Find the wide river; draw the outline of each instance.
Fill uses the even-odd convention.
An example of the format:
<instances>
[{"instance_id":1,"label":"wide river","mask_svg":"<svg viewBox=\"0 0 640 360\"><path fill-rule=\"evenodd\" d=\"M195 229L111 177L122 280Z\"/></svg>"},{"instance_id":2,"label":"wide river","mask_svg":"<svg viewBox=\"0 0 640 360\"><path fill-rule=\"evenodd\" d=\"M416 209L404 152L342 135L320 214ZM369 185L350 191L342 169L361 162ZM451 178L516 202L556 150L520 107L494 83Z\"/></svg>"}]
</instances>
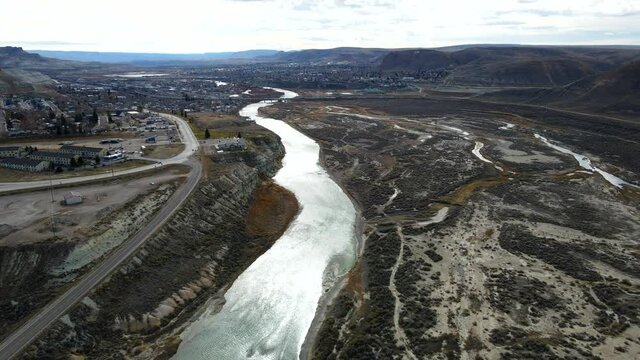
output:
<instances>
[{"instance_id":1,"label":"wide river","mask_svg":"<svg viewBox=\"0 0 640 360\"><path fill-rule=\"evenodd\" d=\"M295 194L301 206L301 211L280 239L240 275L225 295L226 303L218 313L207 310L181 334L183 341L173 359L297 359L306 335L309 329L325 287L352 267L356 257L357 240L356 233L356 211L350 200L342 190L329 176L319 163L319 144L282 121L258 116L258 110L272 103L264 101L246 106L239 113L280 136L286 150L282 168L273 179L278 183ZM274 89L284 93L283 98L291 98L298 95L288 90Z\"/></svg>"}]
</instances>

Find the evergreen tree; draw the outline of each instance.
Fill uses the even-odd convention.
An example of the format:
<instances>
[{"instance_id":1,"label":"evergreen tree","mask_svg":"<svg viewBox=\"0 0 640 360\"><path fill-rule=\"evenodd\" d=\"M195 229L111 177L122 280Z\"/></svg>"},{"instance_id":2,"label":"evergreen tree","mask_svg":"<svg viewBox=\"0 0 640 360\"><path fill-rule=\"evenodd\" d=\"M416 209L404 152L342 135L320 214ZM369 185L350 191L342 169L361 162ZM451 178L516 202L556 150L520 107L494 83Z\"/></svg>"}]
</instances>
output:
<instances>
[{"instance_id":1,"label":"evergreen tree","mask_svg":"<svg viewBox=\"0 0 640 360\"><path fill-rule=\"evenodd\" d=\"M98 116L96 108L93 108L92 120L94 124L97 124L98 120Z\"/></svg>"},{"instance_id":2,"label":"evergreen tree","mask_svg":"<svg viewBox=\"0 0 640 360\"><path fill-rule=\"evenodd\" d=\"M209 139L210 138L210 134L208 129L209 128L205 129L204 135L205 139Z\"/></svg>"}]
</instances>

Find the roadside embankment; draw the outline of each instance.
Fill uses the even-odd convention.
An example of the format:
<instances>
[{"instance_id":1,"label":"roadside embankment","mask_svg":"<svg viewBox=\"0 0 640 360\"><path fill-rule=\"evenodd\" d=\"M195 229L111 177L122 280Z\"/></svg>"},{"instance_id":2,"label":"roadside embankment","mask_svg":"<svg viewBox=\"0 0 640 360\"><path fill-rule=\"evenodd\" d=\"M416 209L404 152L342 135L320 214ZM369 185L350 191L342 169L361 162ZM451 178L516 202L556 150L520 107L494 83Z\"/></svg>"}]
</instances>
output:
<instances>
[{"instance_id":1,"label":"roadside embankment","mask_svg":"<svg viewBox=\"0 0 640 360\"><path fill-rule=\"evenodd\" d=\"M109 358L118 353L127 357L138 356L142 358L169 358L181 340L176 336L206 302L224 303L224 293L240 273L271 246L298 212L298 205L294 195L268 180L278 168L284 151L276 136L268 141L260 143L253 142L242 156L227 156L223 159L205 155L205 172L198 187L184 205L165 226L88 297L88 301L76 305L65 318L58 322L25 353L24 358L39 358L46 354L64 357L73 354L99 359Z\"/></svg>"}]
</instances>

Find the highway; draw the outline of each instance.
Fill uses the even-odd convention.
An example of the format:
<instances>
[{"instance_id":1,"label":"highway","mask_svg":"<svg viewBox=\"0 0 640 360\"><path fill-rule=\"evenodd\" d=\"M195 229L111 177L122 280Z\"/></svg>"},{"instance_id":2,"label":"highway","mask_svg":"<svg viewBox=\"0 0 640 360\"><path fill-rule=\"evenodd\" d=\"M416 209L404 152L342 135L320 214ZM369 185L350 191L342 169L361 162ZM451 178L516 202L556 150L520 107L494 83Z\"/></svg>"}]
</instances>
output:
<instances>
[{"instance_id":1,"label":"highway","mask_svg":"<svg viewBox=\"0 0 640 360\"><path fill-rule=\"evenodd\" d=\"M171 159L171 163L183 163L190 165L192 169L187 179L152 219L149 223L117 248L100 263L76 282L71 288L44 307L36 314L4 340L0 345L0 359L10 359L16 357L31 343L60 317L67 313L70 308L81 300L96 286L146 242L182 205L196 187L202 174L202 168L201 163L189 156L198 148L198 141L186 122L178 118L174 117L179 125L184 138L185 150L179 155Z\"/></svg>"},{"instance_id":2,"label":"highway","mask_svg":"<svg viewBox=\"0 0 640 360\"><path fill-rule=\"evenodd\" d=\"M103 179L146 171L172 164L178 164L185 163L194 152L198 148L199 144L188 123L182 119L176 116L168 114L159 114L175 122L179 130L180 135L186 148L179 154L171 158L163 160L161 163L147 165L139 167L117 171L112 174L110 171L100 174L53 180L54 181L46 180L23 182L6 182L0 183L0 193L21 190L47 187L52 186L67 185L89 181Z\"/></svg>"}]
</instances>

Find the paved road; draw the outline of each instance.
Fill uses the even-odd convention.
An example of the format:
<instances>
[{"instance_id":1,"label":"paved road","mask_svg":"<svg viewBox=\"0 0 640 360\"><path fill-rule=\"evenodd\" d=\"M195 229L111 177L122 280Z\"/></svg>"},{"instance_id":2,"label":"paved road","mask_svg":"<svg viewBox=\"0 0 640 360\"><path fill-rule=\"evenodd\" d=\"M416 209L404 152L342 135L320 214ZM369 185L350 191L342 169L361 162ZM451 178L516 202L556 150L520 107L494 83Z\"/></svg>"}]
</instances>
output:
<instances>
[{"instance_id":1,"label":"paved road","mask_svg":"<svg viewBox=\"0 0 640 360\"><path fill-rule=\"evenodd\" d=\"M187 122L176 116L168 114L160 114L164 117L174 121L177 125L183 142L186 148L179 154L171 158L163 160L158 164L152 164L130 169L123 170L114 172L114 174L107 170L105 173L93 175L54 180L53 181L47 180L23 182L8 182L0 183L0 193L18 190L47 187L53 184L54 186L71 184L102 179L141 172L153 169L162 166L185 163L198 147L198 141Z\"/></svg>"},{"instance_id":2,"label":"paved road","mask_svg":"<svg viewBox=\"0 0 640 360\"><path fill-rule=\"evenodd\" d=\"M48 304L8 337L0 345L0 359L4 360L13 358L18 355L45 330L69 310L72 306L80 301L97 285L130 256L174 214L184 202L195 188L201 176L202 170L200 162L188 157L197 148L198 143L192 131L185 122L179 119L187 128L181 130L185 138L185 152L177 157L176 161L183 159L178 163L185 163L193 167L188 178L153 218L149 223L132 237L127 240L104 260L74 284L70 289Z\"/></svg>"}]
</instances>

